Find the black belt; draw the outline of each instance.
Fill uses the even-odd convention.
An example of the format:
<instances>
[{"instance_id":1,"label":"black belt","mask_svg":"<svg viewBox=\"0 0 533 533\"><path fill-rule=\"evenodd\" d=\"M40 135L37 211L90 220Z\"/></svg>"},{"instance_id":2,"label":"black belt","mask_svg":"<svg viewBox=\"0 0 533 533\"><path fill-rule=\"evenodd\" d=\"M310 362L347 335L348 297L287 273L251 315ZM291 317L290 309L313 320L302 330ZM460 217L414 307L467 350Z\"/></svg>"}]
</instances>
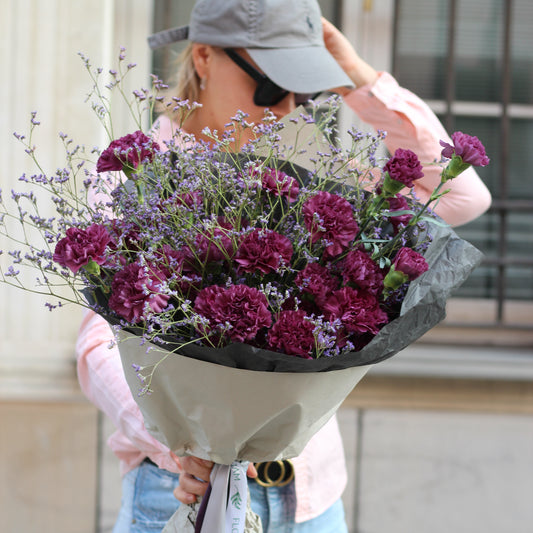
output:
<instances>
[{"instance_id":1,"label":"black belt","mask_svg":"<svg viewBox=\"0 0 533 533\"><path fill-rule=\"evenodd\" d=\"M266 488L275 487L282 487L287 485L293 480L295 475L293 463L289 460L280 460L276 461L253 463L258 473L258 477L254 479L258 484ZM147 457L143 461L156 467L159 466Z\"/></svg>"},{"instance_id":2,"label":"black belt","mask_svg":"<svg viewBox=\"0 0 533 533\"><path fill-rule=\"evenodd\" d=\"M277 460L279 461L274 461L255 463L254 465L258 473L258 477L254 480L261 486L269 488L272 487L282 487L287 485L293 480L295 475L293 463L289 460Z\"/></svg>"}]
</instances>

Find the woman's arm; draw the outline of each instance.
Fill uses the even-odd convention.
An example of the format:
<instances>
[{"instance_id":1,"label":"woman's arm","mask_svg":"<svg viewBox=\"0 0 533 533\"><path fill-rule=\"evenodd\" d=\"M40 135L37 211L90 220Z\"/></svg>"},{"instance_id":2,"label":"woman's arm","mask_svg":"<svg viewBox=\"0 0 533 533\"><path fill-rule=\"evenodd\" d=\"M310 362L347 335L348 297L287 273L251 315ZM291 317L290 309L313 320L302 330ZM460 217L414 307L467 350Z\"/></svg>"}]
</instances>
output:
<instances>
[{"instance_id":1,"label":"woman's arm","mask_svg":"<svg viewBox=\"0 0 533 533\"><path fill-rule=\"evenodd\" d=\"M422 202L426 202L435 188L440 182L441 166L429 164L441 158L440 140L451 142L447 133L430 108L419 98L411 92L399 86L395 79L387 73L381 73L375 82L352 91L345 96L346 103L366 122L376 129L385 130L387 134L385 143L391 154L398 148L409 149L416 153L424 168L424 177L415 182L415 192ZM469 222L484 213L490 207L491 199L489 191L473 168L470 168L445 185L451 191L441 198L435 210L445 221L455 226Z\"/></svg>"},{"instance_id":2,"label":"woman's arm","mask_svg":"<svg viewBox=\"0 0 533 533\"><path fill-rule=\"evenodd\" d=\"M337 88L336 92L344 96L347 105L376 130L383 130L387 132L385 143L391 154L398 148L409 149L416 153L421 162L425 165L423 178L415 183L415 192L423 203L427 200L440 181L441 166L428 164L441 158L440 140L450 141L449 136L431 109L416 95L400 86L390 74L378 72L359 57L351 44L342 33L329 22L323 19L324 42L329 51L354 82L356 89ZM490 193L475 171L471 168L446 184L451 190L439 202L435 210L444 220L453 225L461 225L478 217L489 208L491 201Z\"/></svg>"}]
</instances>

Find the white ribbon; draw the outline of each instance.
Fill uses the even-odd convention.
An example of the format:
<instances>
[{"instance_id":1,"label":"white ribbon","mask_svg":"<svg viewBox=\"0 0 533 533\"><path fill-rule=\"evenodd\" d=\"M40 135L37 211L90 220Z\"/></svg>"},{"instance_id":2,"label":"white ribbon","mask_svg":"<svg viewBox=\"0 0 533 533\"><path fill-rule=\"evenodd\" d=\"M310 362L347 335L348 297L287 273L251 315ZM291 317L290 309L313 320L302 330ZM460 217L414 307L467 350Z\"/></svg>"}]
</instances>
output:
<instances>
[{"instance_id":1,"label":"white ribbon","mask_svg":"<svg viewBox=\"0 0 533 533\"><path fill-rule=\"evenodd\" d=\"M201 529L201 533L244 533L245 527L245 519L247 504L247 479L246 474L248 462L235 462L230 465L215 464L211 473L211 492L206 508L205 515Z\"/></svg>"},{"instance_id":2,"label":"white ribbon","mask_svg":"<svg viewBox=\"0 0 533 533\"><path fill-rule=\"evenodd\" d=\"M226 533L240 533L244 532L245 526L245 519L247 504L247 497L248 491L246 474L248 463L238 462L233 462L230 468L229 490L228 497L228 504L226 516Z\"/></svg>"}]
</instances>

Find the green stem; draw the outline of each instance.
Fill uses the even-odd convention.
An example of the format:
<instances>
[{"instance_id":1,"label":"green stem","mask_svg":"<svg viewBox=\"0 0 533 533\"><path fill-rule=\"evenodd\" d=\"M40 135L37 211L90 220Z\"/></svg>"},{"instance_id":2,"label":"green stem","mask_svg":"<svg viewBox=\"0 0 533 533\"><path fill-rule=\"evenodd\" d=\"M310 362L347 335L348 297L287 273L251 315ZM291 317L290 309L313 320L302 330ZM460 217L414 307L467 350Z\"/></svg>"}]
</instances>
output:
<instances>
[{"instance_id":1,"label":"green stem","mask_svg":"<svg viewBox=\"0 0 533 533\"><path fill-rule=\"evenodd\" d=\"M372 203L366 214L365 219L365 223L361 226L357 235L354 241L357 241L364 232L368 226L373 215L380 210L383 205L387 200L383 197L378 197L377 202L375 199Z\"/></svg>"},{"instance_id":2,"label":"green stem","mask_svg":"<svg viewBox=\"0 0 533 533\"><path fill-rule=\"evenodd\" d=\"M383 257L396 246L402 235L406 232L408 228L415 226L423 215L428 209L430 204L439 196L439 193L444 183L442 181L435 189L432 193L427 201L415 215L410 219L409 223L405 226L395 235L393 239L386 244L380 251L377 257Z\"/></svg>"}]
</instances>

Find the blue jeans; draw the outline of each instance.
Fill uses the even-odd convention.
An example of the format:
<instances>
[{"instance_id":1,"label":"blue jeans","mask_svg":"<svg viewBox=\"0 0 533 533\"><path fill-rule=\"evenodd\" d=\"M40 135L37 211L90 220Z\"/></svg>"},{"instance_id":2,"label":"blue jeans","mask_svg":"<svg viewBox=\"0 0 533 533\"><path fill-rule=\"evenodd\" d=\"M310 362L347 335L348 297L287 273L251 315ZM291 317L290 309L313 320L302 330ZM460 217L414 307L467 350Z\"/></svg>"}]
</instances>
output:
<instances>
[{"instance_id":1,"label":"blue jeans","mask_svg":"<svg viewBox=\"0 0 533 533\"><path fill-rule=\"evenodd\" d=\"M160 533L167 522L177 509L179 504L172 492L179 482L179 475L167 471L145 461L138 467L126 474L122 482L122 492L121 507L112 533Z\"/></svg>"},{"instance_id":2,"label":"blue jeans","mask_svg":"<svg viewBox=\"0 0 533 533\"><path fill-rule=\"evenodd\" d=\"M318 517L301 523L294 523L294 517L296 506L295 484L293 482L283 487L266 488L262 487L253 480L249 480L249 484L252 510L260 516L263 527L264 533L349 533L345 521L343 504L340 499Z\"/></svg>"},{"instance_id":3,"label":"blue jeans","mask_svg":"<svg viewBox=\"0 0 533 533\"><path fill-rule=\"evenodd\" d=\"M112 533L160 533L168 520L178 508L179 502L173 497L173 490L178 484L179 476L144 461L140 466L126 474L122 483L123 492L120 511ZM261 517L264 533L347 533L342 502L339 500L321 515L311 520L296 524L294 518L296 499L293 483L281 488L263 488L251 479L249 483L252 509Z\"/></svg>"}]
</instances>

